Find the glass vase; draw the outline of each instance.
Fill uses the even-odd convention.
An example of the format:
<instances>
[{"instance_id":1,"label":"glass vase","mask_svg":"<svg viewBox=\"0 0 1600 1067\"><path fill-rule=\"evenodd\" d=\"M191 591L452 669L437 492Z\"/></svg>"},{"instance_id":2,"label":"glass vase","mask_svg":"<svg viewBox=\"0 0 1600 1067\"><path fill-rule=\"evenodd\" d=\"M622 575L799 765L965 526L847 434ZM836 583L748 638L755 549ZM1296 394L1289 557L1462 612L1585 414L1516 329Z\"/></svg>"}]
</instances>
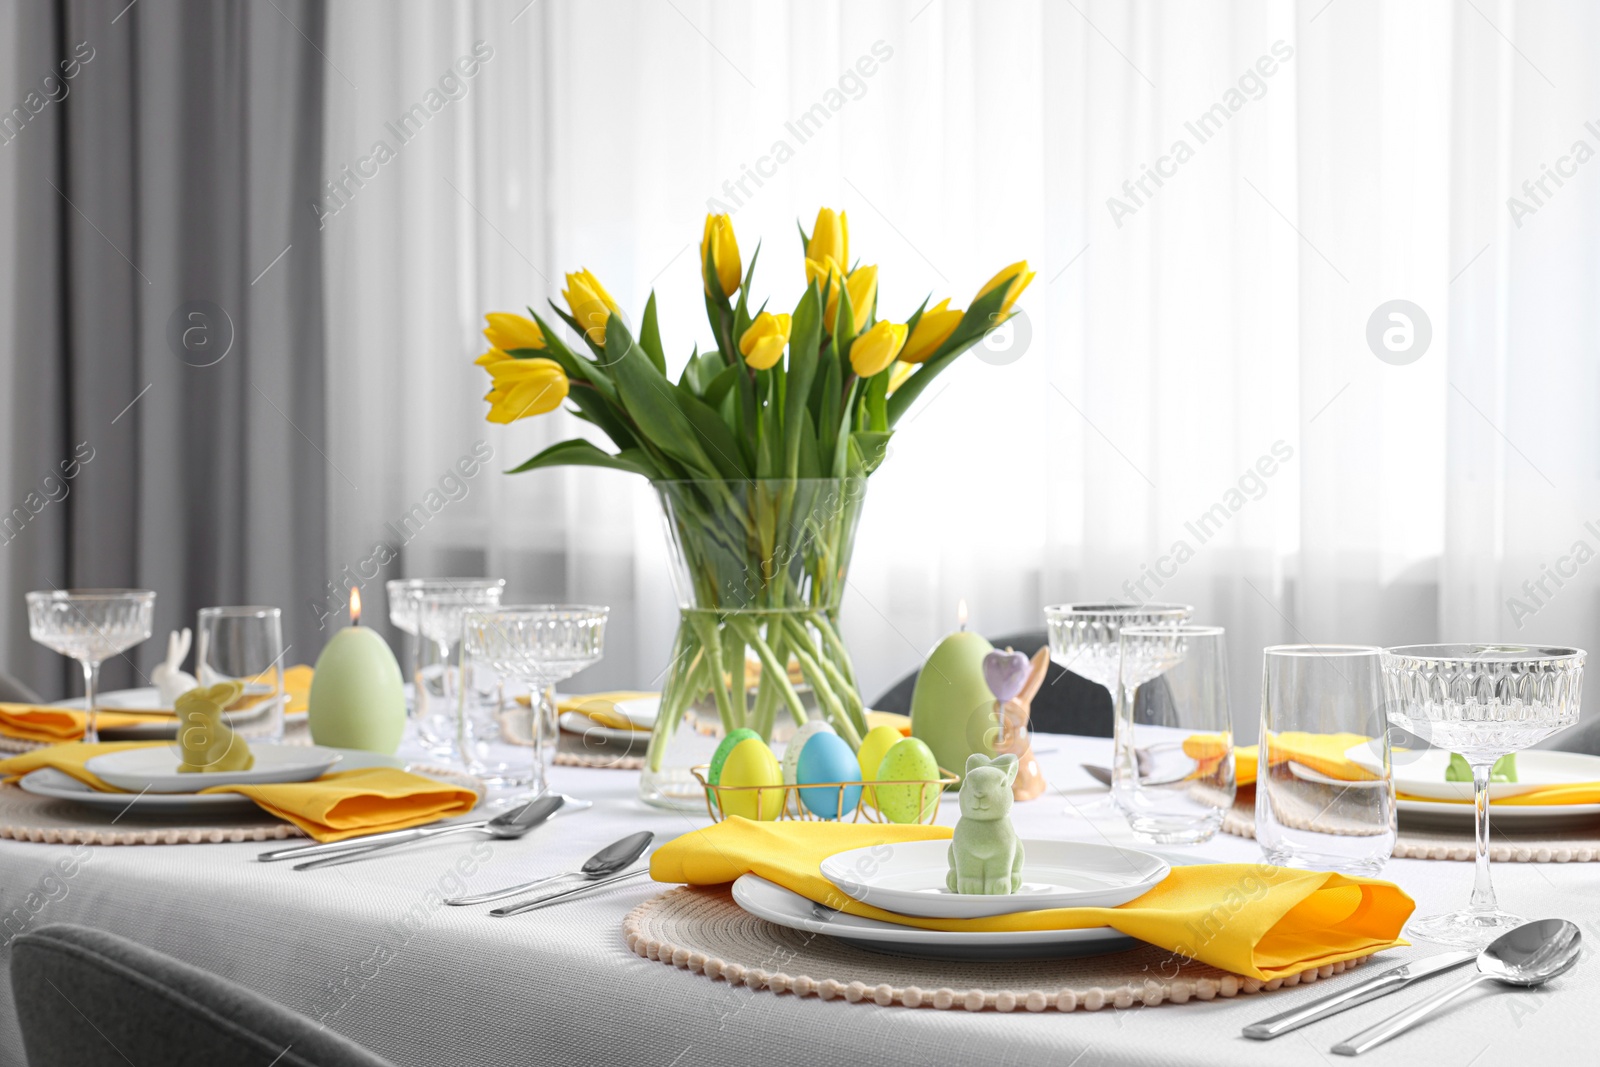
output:
<instances>
[{"instance_id":1,"label":"glass vase","mask_svg":"<svg viewBox=\"0 0 1600 1067\"><path fill-rule=\"evenodd\" d=\"M763 479L744 481L655 481L663 511L680 617L640 785L640 799L657 807L703 811L705 794L690 768L708 761L720 739L733 729L748 729L767 742L818 714L855 749L866 731L865 710L838 626L839 608L865 493L866 479Z\"/></svg>"}]
</instances>

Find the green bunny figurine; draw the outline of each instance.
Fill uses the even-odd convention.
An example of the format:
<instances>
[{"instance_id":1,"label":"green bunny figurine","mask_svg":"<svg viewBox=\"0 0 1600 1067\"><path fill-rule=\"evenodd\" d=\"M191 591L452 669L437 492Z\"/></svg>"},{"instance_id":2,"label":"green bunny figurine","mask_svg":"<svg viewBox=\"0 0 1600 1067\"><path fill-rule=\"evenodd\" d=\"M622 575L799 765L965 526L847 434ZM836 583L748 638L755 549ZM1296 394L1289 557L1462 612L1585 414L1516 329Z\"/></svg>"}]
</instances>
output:
<instances>
[{"instance_id":1,"label":"green bunny figurine","mask_svg":"<svg viewBox=\"0 0 1600 1067\"><path fill-rule=\"evenodd\" d=\"M174 705L179 723L178 739L182 755L178 773L198 773L222 771L248 770L254 765L254 757L245 741L222 721L222 711L239 698L243 691L243 682L231 681L204 688L193 689L179 696Z\"/></svg>"},{"instance_id":2,"label":"green bunny figurine","mask_svg":"<svg viewBox=\"0 0 1600 1067\"><path fill-rule=\"evenodd\" d=\"M1016 893L1021 886L1024 852L1009 818L1014 799L1011 786L1018 772L1018 758L1010 753L991 758L979 753L968 757L959 796L961 816L954 830L948 855L950 867L946 886L952 893L1002 895Z\"/></svg>"}]
</instances>

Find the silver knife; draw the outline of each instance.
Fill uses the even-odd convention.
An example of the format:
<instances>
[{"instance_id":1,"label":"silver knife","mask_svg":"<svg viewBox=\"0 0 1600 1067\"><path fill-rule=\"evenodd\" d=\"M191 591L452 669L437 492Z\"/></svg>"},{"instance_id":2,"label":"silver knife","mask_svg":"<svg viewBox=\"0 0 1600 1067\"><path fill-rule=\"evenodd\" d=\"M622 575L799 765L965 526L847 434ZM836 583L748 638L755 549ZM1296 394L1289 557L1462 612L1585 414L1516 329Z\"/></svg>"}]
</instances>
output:
<instances>
[{"instance_id":1,"label":"silver knife","mask_svg":"<svg viewBox=\"0 0 1600 1067\"><path fill-rule=\"evenodd\" d=\"M1371 979L1330 995L1318 998L1296 1009L1273 1016L1243 1028L1244 1037L1262 1040L1270 1039L1403 988L1415 981L1447 971L1477 959L1477 952L1457 951L1432 956L1406 963L1383 972Z\"/></svg>"},{"instance_id":2,"label":"silver knife","mask_svg":"<svg viewBox=\"0 0 1600 1067\"><path fill-rule=\"evenodd\" d=\"M495 917L507 917L542 908L561 901L590 893L611 884L650 874L648 857L645 857L645 866L622 873L564 890L536 897L492 910L488 914Z\"/></svg>"}]
</instances>

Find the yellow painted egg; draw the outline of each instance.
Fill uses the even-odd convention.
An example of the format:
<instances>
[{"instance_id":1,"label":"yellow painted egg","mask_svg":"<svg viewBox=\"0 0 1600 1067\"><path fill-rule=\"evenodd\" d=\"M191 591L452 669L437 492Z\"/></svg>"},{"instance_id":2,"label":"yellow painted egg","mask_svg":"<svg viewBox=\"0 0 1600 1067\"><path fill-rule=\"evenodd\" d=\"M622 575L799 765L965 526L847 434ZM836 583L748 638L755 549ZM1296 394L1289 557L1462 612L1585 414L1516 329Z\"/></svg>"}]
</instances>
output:
<instances>
[{"instance_id":1,"label":"yellow painted egg","mask_svg":"<svg viewBox=\"0 0 1600 1067\"><path fill-rule=\"evenodd\" d=\"M940 776L937 762L931 749L922 740L913 737L901 739L890 748L880 764L875 776L878 781L933 782L929 785L905 784L875 786L878 808L891 822L907 824L928 821L939 802L941 787L937 784Z\"/></svg>"},{"instance_id":2,"label":"yellow painted egg","mask_svg":"<svg viewBox=\"0 0 1600 1067\"><path fill-rule=\"evenodd\" d=\"M888 751L904 737L894 726L883 725L872 728L865 736L857 753L858 764L862 781L869 782L876 778L878 769ZM873 791L870 787L864 791L863 802L869 806L876 807L876 801Z\"/></svg>"},{"instance_id":3,"label":"yellow painted egg","mask_svg":"<svg viewBox=\"0 0 1600 1067\"><path fill-rule=\"evenodd\" d=\"M747 738L738 742L728 754L721 768L719 798L724 814L759 820L775 820L784 808L785 796L781 766L769 747L758 738ZM770 787L776 788L740 788L738 787Z\"/></svg>"}]
</instances>

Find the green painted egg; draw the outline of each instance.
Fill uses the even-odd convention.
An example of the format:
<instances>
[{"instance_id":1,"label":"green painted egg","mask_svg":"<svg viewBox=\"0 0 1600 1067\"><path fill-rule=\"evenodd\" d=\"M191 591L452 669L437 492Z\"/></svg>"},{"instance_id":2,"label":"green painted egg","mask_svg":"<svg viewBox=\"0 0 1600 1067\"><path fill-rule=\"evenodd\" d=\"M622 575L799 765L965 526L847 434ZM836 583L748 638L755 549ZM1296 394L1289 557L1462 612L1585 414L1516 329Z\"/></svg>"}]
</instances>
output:
<instances>
[{"instance_id":1,"label":"green painted egg","mask_svg":"<svg viewBox=\"0 0 1600 1067\"><path fill-rule=\"evenodd\" d=\"M922 740L914 737L902 739L892 746L884 757L875 776L878 781L931 782L936 784L924 786L912 784L874 786L879 811L892 822L906 824L927 821L938 804L942 789L937 784L940 775L938 764L932 751Z\"/></svg>"}]
</instances>

